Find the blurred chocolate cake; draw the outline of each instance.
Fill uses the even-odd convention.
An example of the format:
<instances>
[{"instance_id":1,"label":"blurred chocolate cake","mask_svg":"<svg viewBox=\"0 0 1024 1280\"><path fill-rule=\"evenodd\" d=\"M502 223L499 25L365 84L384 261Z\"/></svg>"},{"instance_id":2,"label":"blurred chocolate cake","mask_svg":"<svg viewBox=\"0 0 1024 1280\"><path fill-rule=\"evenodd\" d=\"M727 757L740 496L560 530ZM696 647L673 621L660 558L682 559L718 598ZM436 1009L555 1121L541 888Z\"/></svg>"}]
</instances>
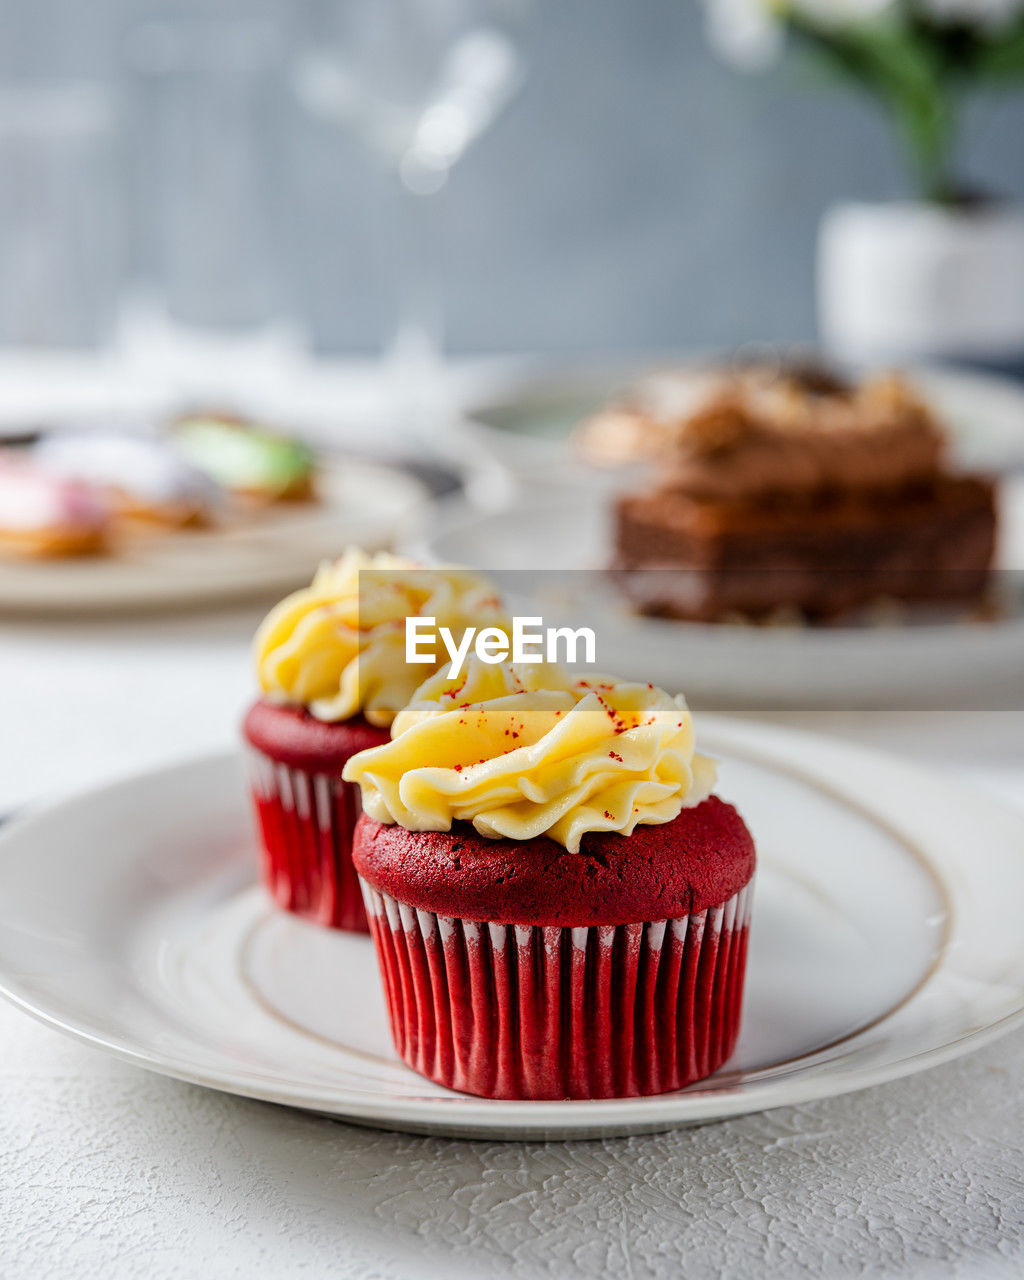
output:
<instances>
[{"instance_id":1,"label":"blurred chocolate cake","mask_svg":"<svg viewBox=\"0 0 1024 1280\"><path fill-rule=\"evenodd\" d=\"M656 481L648 490L623 496L616 505L615 568L627 593L642 613L713 622L736 616L757 619L793 611L811 621L823 621L878 600L970 603L986 592L995 541L996 517L993 484L984 478L954 473L946 463L944 435L932 412L900 378L887 375L852 386L815 371L792 371L767 378L750 369L721 377L699 404L672 423L656 461Z\"/></svg>"}]
</instances>

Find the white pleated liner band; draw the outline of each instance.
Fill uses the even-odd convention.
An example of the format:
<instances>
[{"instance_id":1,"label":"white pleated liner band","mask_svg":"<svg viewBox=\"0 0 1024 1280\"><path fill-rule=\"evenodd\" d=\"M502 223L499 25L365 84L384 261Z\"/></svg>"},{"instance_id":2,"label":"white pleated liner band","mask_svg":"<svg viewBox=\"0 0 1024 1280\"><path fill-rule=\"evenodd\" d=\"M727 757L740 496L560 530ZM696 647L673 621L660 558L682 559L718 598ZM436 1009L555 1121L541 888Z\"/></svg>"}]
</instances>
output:
<instances>
[{"instance_id":1,"label":"white pleated liner band","mask_svg":"<svg viewBox=\"0 0 1024 1280\"><path fill-rule=\"evenodd\" d=\"M250 782L257 813L257 827L263 852L263 878L273 897L283 908L327 926L363 932L367 931L362 899L351 857L352 832L360 812L358 788L333 775L308 772L276 762L254 749L246 752Z\"/></svg>"}]
</instances>

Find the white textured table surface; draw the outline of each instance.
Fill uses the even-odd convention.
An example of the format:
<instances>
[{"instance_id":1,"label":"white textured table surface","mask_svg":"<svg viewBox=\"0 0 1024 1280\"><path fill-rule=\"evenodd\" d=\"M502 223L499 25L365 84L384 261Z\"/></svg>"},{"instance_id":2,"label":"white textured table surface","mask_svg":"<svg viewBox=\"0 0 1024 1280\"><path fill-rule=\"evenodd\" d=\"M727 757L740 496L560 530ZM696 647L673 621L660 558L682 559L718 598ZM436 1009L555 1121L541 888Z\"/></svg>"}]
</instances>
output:
<instances>
[{"instance_id":1,"label":"white textured table surface","mask_svg":"<svg viewBox=\"0 0 1024 1280\"><path fill-rule=\"evenodd\" d=\"M509 1145L449 1142L366 1131L158 1078L65 1039L6 1006L0 1006L0 1270L3 1279L262 1276L417 1277L615 1277L901 1276L1016 1277L1024 1274L1024 1034L1009 1037L974 1057L861 1094L693 1130L599 1143ZM221 618L55 628L27 623L0 627L0 657L5 675L0 736L0 811L55 792L229 742L249 688L245 650L254 615L241 613ZM914 755L1024 808L1024 717L1016 712L792 715L784 718Z\"/></svg>"}]
</instances>

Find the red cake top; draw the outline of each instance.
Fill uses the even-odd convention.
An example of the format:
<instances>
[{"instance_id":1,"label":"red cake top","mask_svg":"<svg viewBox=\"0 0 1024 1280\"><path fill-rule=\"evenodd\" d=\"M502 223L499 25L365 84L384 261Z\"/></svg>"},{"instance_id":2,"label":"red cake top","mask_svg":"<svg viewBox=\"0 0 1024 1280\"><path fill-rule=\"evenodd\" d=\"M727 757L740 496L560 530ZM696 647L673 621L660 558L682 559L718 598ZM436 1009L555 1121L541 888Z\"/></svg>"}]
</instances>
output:
<instances>
[{"instance_id":1,"label":"red cake top","mask_svg":"<svg viewBox=\"0 0 1024 1280\"><path fill-rule=\"evenodd\" d=\"M479 835L468 822L457 822L446 832L412 832L398 825L381 824L364 814L356 829L353 856L357 870L371 886L414 907L464 919L530 926L568 927L642 922L676 918L723 903L751 879L755 863L754 843L742 819L732 806L713 796L667 823L637 826L630 837L605 831L584 834L579 853L573 854L547 836L524 840L496 840Z\"/></svg>"},{"instance_id":2,"label":"red cake top","mask_svg":"<svg viewBox=\"0 0 1024 1280\"><path fill-rule=\"evenodd\" d=\"M360 714L333 724L317 719L304 709L276 704L260 699L249 710L242 725L244 738L254 747L276 761L288 767L311 772L338 772L350 757L360 751L381 745L390 739L389 731L371 724Z\"/></svg>"}]
</instances>

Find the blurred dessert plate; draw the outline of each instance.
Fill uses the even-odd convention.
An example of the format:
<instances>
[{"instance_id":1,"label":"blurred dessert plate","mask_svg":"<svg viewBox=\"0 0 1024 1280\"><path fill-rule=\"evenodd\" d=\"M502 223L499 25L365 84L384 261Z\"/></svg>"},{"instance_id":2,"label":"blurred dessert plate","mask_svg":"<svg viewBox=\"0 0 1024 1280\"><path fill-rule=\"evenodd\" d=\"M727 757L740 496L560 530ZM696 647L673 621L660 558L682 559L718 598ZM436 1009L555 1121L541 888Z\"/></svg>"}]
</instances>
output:
<instances>
[{"instance_id":1,"label":"blurred dessert plate","mask_svg":"<svg viewBox=\"0 0 1024 1280\"><path fill-rule=\"evenodd\" d=\"M829 739L768 726L705 719L699 737L721 760L721 787L758 833L757 912L751 932L745 1018L736 1053L716 1075L673 1094L599 1101L500 1102L451 1092L407 1070L393 1050L368 937L320 928L274 907L256 881L256 855L239 758L229 753L143 774L15 820L0 835L0 992L48 1024L134 1064L198 1084L390 1129L488 1138L591 1137L665 1129L831 1096L898 1078L976 1048L1019 1023L1024 1015L1024 945L1017 907L1024 893L1024 819L907 763Z\"/></svg>"},{"instance_id":2,"label":"blurred dessert plate","mask_svg":"<svg viewBox=\"0 0 1024 1280\"><path fill-rule=\"evenodd\" d=\"M688 395L690 387L703 381L714 366L710 360L693 359L655 365L648 361L542 373L510 380L504 389L469 406L465 412L470 429L513 474L543 481L558 479L604 487L622 485L622 472L615 467L601 468L585 465L570 437L579 424L638 385L661 401L673 402ZM957 368L917 367L907 370L907 375L946 425L952 441L954 462L960 467L998 473L1024 469L1024 386L1004 376Z\"/></svg>"},{"instance_id":3,"label":"blurred dessert plate","mask_svg":"<svg viewBox=\"0 0 1024 1280\"><path fill-rule=\"evenodd\" d=\"M516 613L543 614L545 621L592 626L596 630L599 667L686 693L705 705L810 707L975 705L1024 694L1024 480L1006 478L1001 487L1001 525L995 577L1000 609L990 618L973 617L967 610L909 611L879 609L856 623L809 626L781 619L774 625L687 622L636 615L606 568L611 562L612 513L604 500L578 490L538 496L490 513L450 505L435 523L429 537L408 544L407 549L429 559L467 563L496 576Z\"/></svg>"},{"instance_id":4,"label":"blurred dessert plate","mask_svg":"<svg viewBox=\"0 0 1024 1280\"><path fill-rule=\"evenodd\" d=\"M0 611L81 612L192 605L243 599L286 590L307 580L321 559L333 557L349 542L376 549L390 544L401 534L406 522L428 499L420 483L400 470L369 462L324 459L318 468L318 502L287 504L261 510L257 518L240 520L224 527L191 529L136 539L105 556L0 561Z\"/></svg>"}]
</instances>

